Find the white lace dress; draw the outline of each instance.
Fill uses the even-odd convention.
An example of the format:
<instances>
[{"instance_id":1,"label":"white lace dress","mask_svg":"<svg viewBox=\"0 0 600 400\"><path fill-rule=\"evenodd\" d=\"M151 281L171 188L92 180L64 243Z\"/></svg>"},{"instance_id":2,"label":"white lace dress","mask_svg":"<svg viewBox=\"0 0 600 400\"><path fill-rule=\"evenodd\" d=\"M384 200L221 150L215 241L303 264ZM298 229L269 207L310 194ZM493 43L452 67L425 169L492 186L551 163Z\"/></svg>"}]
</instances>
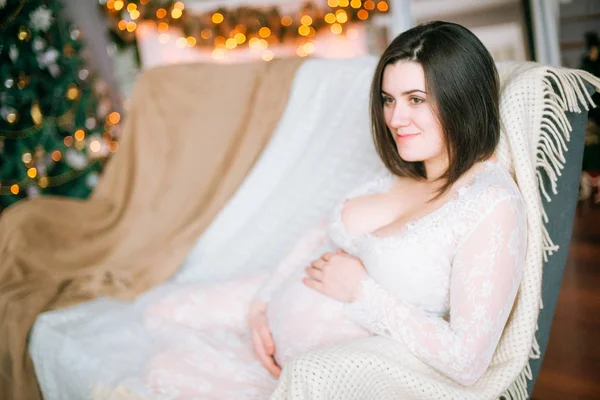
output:
<instances>
[{"instance_id":1,"label":"white lace dress","mask_svg":"<svg viewBox=\"0 0 600 400\"><path fill-rule=\"evenodd\" d=\"M470 184L455 191L452 198L432 213L406 224L400 233L391 237L378 237L371 233L352 234L342 220L342 209L349 198L384 192L391 188L394 178L387 170L337 203L327 222L310 230L259 287L259 277L250 277L217 285L197 287L191 286L149 306L146 312L146 324L170 336L176 330L182 339L151 360L145 375L148 389L161 398L178 399L268 399L277 383L254 357L245 321L248 305L258 287L257 297L268 304L267 315L276 346L276 359L283 367L288 359L305 351L334 343L372 335L384 335L403 342L416 356L439 372L465 385L474 383L488 366L514 301L521 276L526 246L526 218L522 198L509 173L498 164L488 162ZM362 283L360 298L354 303L344 304L326 297L306 287L301 281L307 264L325 251L341 248L361 259L369 275Z\"/></svg>"}]
</instances>

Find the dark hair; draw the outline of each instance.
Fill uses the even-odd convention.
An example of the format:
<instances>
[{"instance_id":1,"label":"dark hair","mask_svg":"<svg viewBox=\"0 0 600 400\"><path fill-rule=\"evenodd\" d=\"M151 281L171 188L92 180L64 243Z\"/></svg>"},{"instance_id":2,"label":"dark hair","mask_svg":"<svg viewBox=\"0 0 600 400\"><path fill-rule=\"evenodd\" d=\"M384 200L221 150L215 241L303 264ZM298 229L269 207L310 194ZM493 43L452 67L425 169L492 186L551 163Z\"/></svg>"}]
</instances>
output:
<instances>
[{"instance_id":1,"label":"dark hair","mask_svg":"<svg viewBox=\"0 0 600 400\"><path fill-rule=\"evenodd\" d=\"M385 67L400 61L413 61L419 63L424 71L426 90L430 95L445 138L449 162L449 167L440 178L447 179L435 198L443 194L467 171L476 163L492 156L500 137L499 98L499 79L493 59L485 47L475 35L467 29L457 24L439 21L418 25L396 37L383 53L376 68L371 88L370 104L373 140L378 153L387 168L395 175L412 177L416 179L427 178L423 162L406 162L399 156L394 139L385 122L381 92Z\"/></svg>"}]
</instances>

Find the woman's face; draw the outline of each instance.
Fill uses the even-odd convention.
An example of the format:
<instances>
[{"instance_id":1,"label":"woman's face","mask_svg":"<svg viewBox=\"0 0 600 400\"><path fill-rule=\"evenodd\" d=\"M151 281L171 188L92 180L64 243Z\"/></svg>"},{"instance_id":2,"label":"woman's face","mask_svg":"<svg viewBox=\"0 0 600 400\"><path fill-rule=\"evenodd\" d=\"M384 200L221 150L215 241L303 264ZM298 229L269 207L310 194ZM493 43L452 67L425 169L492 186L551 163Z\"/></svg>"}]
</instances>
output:
<instances>
[{"instance_id":1,"label":"woman's face","mask_svg":"<svg viewBox=\"0 0 600 400\"><path fill-rule=\"evenodd\" d=\"M385 122L394 138L399 156L406 162L425 162L426 166L432 162L443 162L448 159L442 127L434 111L433 96L426 93L424 72L422 66L418 63L410 61L400 61L393 64L387 65L384 70L381 92Z\"/></svg>"}]
</instances>

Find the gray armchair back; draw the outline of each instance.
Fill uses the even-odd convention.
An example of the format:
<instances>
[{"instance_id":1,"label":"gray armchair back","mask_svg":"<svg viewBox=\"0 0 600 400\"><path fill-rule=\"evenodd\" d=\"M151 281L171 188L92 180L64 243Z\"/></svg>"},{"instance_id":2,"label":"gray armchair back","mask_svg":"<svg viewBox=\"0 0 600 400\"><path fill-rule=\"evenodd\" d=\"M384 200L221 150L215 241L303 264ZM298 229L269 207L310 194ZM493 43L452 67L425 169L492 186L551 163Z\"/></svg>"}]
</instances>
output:
<instances>
[{"instance_id":1,"label":"gray armchair back","mask_svg":"<svg viewBox=\"0 0 600 400\"><path fill-rule=\"evenodd\" d=\"M560 246L559 250L549 257L543 268L542 299L544 307L540 312L538 319L538 329L536 336L541 352L541 357L536 360L530 360L533 375L533 379L528 383L528 391L530 398L541 367L544 355L547 348L552 322L558 299L563 275L566 265L570 244L575 213L577 204L584 145L585 127L587 119L587 113L583 107L581 113L568 112L567 116L572 129L568 150L565 154L566 163L557 183L558 194L551 196L553 201L547 202L544 198L544 206L549 218L547 229L554 243ZM593 93L593 88L587 84L588 92Z\"/></svg>"}]
</instances>

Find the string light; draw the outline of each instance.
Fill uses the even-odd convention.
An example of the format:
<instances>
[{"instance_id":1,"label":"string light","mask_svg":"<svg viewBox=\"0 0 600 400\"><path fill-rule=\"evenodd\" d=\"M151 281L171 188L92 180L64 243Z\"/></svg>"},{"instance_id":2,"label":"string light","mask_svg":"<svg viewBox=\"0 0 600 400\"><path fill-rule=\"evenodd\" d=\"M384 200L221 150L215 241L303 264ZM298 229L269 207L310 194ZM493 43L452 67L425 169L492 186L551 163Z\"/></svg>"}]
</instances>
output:
<instances>
[{"instance_id":1,"label":"string light","mask_svg":"<svg viewBox=\"0 0 600 400\"><path fill-rule=\"evenodd\" d=\"M212 31L208 29L203 29L201 33L201 37L206 40L210 39L212 36Z\"/></svg>"},{"instance_id":2,"label":"string light","mask_svg":"<svg viewBox=\"0 0 600 400\"><path fill-rule=\"evenodd\" d=\"M304 51L309 54L313 54L316 49L316 47L313 42L309 42L305 43L303 47L304 47Z\"/></svg>"},{"instance_id":3,"label":"string light","mask_svg":"<svg viewBox=\"0 0 600 400\"><path fill-rule=\"evenodd\" d=\"M214 40L215 46L218 47L225 47L226 40L225 37L221 36L217 36Z\"/></svg>"},{"instance_id":4,"label":"string light","mask_svg":"<svg viewBox=\"0 0 600 400\"><path fill-rule=\"evenodd\" d=\"M246 40L246 36L242 33L236 33L234 37L238 44L243 44Z\"/></svg>"},{"instance_id":5,"label":"string light","mask_svg":"<svg viewBox=\"0 0 600 400\"><path fill-rule=\"evenodd\" d=\"M315 37L318 31L328 28L333 34L338 35L345 31L343 26L352 22L366 21L372 14L389 12L389 0L328 0L323 5L311 0L295 15L280 15L277 8L268 11L258 8L246 7L234 12L228 9L218 9L202 15L190 14L183 18L185 6L183 1L165 0L157 4L146 0L107 0L102 8L114 19L112 31L127 44L133 41L135 35L131 35L137 28L138 20L151 20L156 22L160 43L168 43L171 38L167 35L170 25L180 29L184 32L192 32L174 42L179 47L211 46L213 50L219 49L222 51L213 53L213 59L223 59L228 51L233 50L243 45L248 46L253 50L264 50L267 46L289 41ZM130 17L126 18L116 11L125 8ZM264 42L250 41L254 37L267 40ZM272 11L278 19L273 20ZM268 53L263 58L269 58ZM307 53L303 50L299 53Z\"/></svg>"},{"instance_id":6,"label":"string light","mask_svg":"<svg viewBox=\"0 0 600 400\"><path fill-rule=\"evenodd\" d=\"M265 38L269 37L271 34L271 30L267 27L262 27L261 29L260 27L259 33L258 31L260 37Z\"/></svg>"},{"instance_id":7,"label":"string light","mask_svg":"<svg viewBox=\"0 0 600 400\"><path fill-rule=\"evenodd\" d=\"M179 48L183 48L187 46L187 42L186 38L183 37L179 37L176 41L176 46Z\"/></svg>"},{"instance_id":8,"label":"string light","mask_svg":"<svg viewBox=\"0 0 600 400\"><path fill-rule=\"evenodd\" d=\"M157 29L159 33L164 33L168 31L169 27L169 26L166 22L162 22L157 25Z\"/></svg>"},{"instance_id":9,"label":"string light","mask_svg":"<svg viewBox=\"0 0 600 400\"><path fill-rule=\"evenodd\" d=\"M341 24L342 24L348 21L348 17L345 11L340 9L336 13L336 20Z\"/></svg>"},{"instance_id":10,"label":"string light","mask_svg":"<svg viewBox=\"0 0 600 400\"><path fill-rule=\"evenodd\" d=\"M182 15L183 14L181 9L175 8L171 11L171 16L175 19L177 19L181 17Z\"/></svg>"},{"instance_id":11,"label":"string light","mask_svg":"<svg viewBox=\"0 0 600 400\"><path fill-rule=\"evenodd\" d=\"M214 13L212 17L212 22L216 24L219 24L223 22L224 18L224 16L220 13Z\"/></svg>"},{"instance_id":12,"label":"string light","mask_svg":"<svg viewBox=\"0 0 600 400\"><path fill-rule=\"evenodd\" d=\"M100 151L101 147L101 143L97 140L92 140L89 145L91 151L96 153Z\"/></svg>"},{"instance_id":13,"label":"string light","mask_svg":"<svg viewBox=\"0 0 600 400\"><path fill-rule=\"evenodd\" d=\"M343 29L341 25L339 23L335 23L331 25L331 29L330 27L332 33L337 35L342 33Z\"/></svg>"},{"instance_id":14,"label":"string light","mask_svg":"<svg viewBox=\"0 0 600 400\"><path fill-rule=\"evenodd\" d=\"M313 19L309 16L307 15L303 15L301 19L301 24L309 26L310 25L313 23Z\"/></svg>"},{"instance_id":15,"label":"string light","mask_svg":"<svg viewBox=\"0 0 600 400\"><path fill-rule=\"evenodd\" d=\"M226 40L225 47L229 49L233 49L236 48L238 43L237 42L234 38L229 38Z\"/></svg>"},{"instance_id":16,"label":"string light","mask_svg":"<svg viewBox=\"0 0 600 400\"><path fill-rule=\"evenodd\" d=\"M109 124L115 125L119 123L121 118L120 113L115 111L116 112L112 112L107 116L107 120Z\"/></svg>"},{"instance_id":17,"label":"string light","mask_svg":"<svg viewBox=\"0 0 600 400\"><path fill-rule=\"evenodd\" d=\"M224 54L223 50L219 49L214 49L212 53L213 60L214 59L219 60L224 58Z\"/></svg>"},{"instance_id":18,"label":"string light","mask_svg":"<svg viewBox=\"0 0 600 400\"><path fill-rule=\"evenodd\" d=\"M303 36L308 36L309 32L310 34L310 29L309 27L305 25L301 25L298 29L299 34Z\"/></svg>"},{"instance_id":19,"label":"string light","mask_svg":"<svg viewBox=\"0 0 600 400\"><path fill-rule=\"evenodd\" d=\"M266 50L262 53L261 58L265 61L270 61L272 60L274 56L272 51L268 50Z\"/></svg>"},{"instance_id":20,"label":"string light","mask_svg":"<svg viewBox=\"0 0 600 400\"><path fill-rule=\"evenodd\" d=\"M156 14L157 18L161 19L166 17L167 13L166 9L162 8L159 8L156 12Z\"/></svg>"}]
</instances>

